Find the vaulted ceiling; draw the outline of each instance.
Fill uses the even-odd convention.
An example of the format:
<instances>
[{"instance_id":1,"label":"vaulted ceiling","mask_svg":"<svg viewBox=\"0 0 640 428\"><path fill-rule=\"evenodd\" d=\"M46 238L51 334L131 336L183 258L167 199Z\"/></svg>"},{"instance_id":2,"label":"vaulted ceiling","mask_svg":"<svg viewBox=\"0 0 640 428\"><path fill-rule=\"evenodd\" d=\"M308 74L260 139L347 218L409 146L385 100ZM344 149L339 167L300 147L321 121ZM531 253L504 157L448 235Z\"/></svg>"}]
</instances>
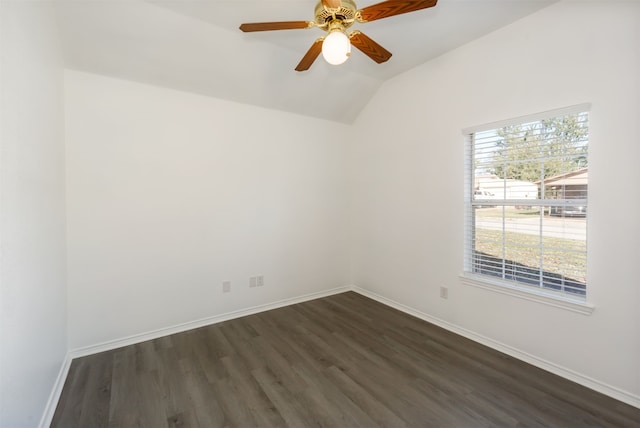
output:
<instances>
[{"instance_id":1,"label":"vaulted ceiling","mask_svg":"<svg viewBox=\"0 0 640 428\"><path fill-rule=\"evenodd\" d=\"M325 34L318 29L242 33L237 27L244 22L313 20L315 0L56 0L56 4L66 66L73 69L141 82L253 105L347 123L352 123L384 81L549 5L558 0L441 0L432 8L355 26L394 54L387 63L377 64L356 49L344 65L330 66L319 57L308 72L295 72L295 67L316 38ZM360 8L379 2L374 0L356 4ZM482 64L469 64L469 67L482 67Z\"/></svg>"}]
</instances>

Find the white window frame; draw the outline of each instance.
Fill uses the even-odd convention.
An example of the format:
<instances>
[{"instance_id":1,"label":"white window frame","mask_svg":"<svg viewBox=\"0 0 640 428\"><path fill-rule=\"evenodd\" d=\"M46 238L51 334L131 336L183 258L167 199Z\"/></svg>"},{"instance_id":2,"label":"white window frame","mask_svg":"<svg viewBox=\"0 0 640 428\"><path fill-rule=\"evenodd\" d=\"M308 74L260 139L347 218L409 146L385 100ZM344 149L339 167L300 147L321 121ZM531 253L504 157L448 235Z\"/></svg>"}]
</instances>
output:
<instances>
[{"instance_id":1,"label":"white window frame","mask_svg":"<svg viewBox=\"0 0 640 428\"><path fill-rule=\"evenodd\" d=\"M542 288L532 287L484 274L473 272L472 261L472 250L473 231L470 225L474 217L472 202L474 195L474 178L472 144L472 139L475 134L485 131L547 119L585 112L590 112L591 104L586 103L565 108L548 111L463 129L462 132L465 137L465 184L464 195L465 201L464 228L465 232L464 251L464 268L460 278L464 284L499 293L564 309L586 315L590 315L596 307L587 301L588 289L584 298L567 296ZM525 201L529 206L532 201Z\"/></svg>"}]
</instances>

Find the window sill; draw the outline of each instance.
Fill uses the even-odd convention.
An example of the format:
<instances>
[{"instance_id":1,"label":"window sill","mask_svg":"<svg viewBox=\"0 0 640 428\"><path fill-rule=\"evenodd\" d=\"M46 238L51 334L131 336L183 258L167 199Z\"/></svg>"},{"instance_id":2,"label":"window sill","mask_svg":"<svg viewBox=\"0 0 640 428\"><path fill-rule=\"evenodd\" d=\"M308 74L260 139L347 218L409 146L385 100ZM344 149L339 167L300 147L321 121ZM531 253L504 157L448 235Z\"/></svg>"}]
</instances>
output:
<instances>
[{"instance_id":1,"label":"window sill","mask_svg":"<svg viewBox=\"0 0 640 428\"><path fill-rule=\"evenodd\" d=\"M595 308L592 304L575 299L563 298L544 291L533 288L516 287L506 282L502 282L497 280L488 280L483 276L465 272L459 276L463 284L481 288L491 291L527 300L536 302L586 315L591 315Z\"/></svg>"}]
</instances>

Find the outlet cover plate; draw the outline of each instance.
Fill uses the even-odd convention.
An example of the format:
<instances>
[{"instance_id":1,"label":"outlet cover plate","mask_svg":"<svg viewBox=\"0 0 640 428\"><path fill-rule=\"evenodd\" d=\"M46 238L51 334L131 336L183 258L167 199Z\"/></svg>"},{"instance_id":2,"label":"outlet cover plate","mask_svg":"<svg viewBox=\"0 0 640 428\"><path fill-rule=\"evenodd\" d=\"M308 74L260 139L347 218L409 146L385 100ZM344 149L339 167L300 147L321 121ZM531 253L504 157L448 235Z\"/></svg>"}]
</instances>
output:
<instances>
[{"instance_id":1,"label":"outlet cover plate","mask_svg":"<svg viewBox=\"0 0 640 428\"><path fill-rule=\"evenodd\" d=\"M443 286L441 286L440 289L440 297L444 299L448 299L448 288Z\"/></svg>"}]
</instances>

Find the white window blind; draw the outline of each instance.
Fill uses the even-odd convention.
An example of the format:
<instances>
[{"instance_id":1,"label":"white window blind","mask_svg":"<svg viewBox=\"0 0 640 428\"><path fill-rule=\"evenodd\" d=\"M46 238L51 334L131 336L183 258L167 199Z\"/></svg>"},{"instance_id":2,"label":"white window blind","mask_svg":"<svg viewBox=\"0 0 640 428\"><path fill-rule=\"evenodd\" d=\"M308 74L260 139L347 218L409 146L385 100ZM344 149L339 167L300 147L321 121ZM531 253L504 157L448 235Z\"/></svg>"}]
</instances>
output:
<instances>
[{"instance_id":1,"label":"white window blind","mask_svg":"<svg viewBox=\"0 0 640 428\"><path fill-rule=\"evenodd\" d=\"M586 241L588 174L588 105L477 128L466 132L465 227L465 272L498 284L546 291L558 297L582 300L586 298L586 266L587 252Z\"/></svg>"}]
</instances>

